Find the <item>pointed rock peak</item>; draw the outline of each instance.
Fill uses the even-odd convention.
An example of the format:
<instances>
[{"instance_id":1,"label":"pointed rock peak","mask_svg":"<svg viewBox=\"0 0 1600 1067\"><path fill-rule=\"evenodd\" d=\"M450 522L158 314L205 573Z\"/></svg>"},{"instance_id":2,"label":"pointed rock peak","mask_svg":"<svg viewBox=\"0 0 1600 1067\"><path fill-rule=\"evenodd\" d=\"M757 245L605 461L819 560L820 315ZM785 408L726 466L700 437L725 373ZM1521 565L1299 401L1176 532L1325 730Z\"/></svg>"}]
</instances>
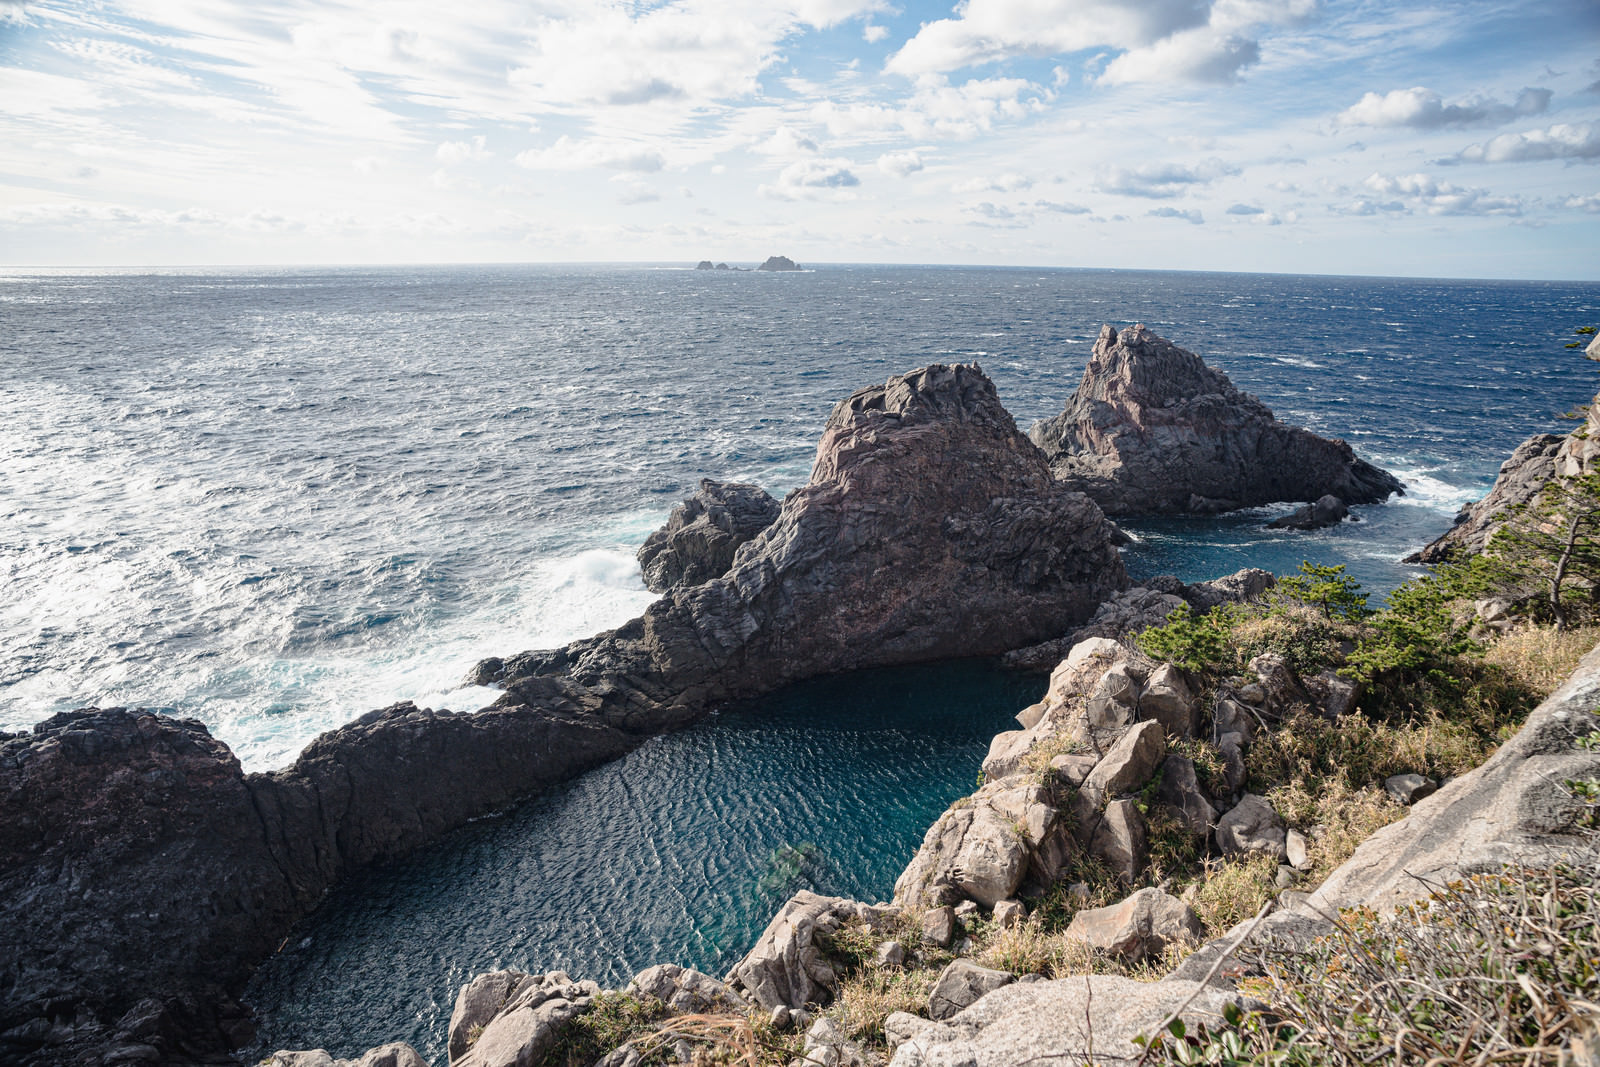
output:
<instances>
[{"instance_id":1,"label":"pointed rock peak","mask_svg":"<svg viewBox=\"0 0 1600 1067\"><path fill-rule=\"evenodd\" d=\"M1109 324L1102 327L1076 394L1090 400L1126 399L1150 406L1161 406L1170 401L1217 394L1234 403L1260 403L1237 389L1225 374L1207 366L1197 355L1170 342L1140 323L1118 331Z\"/></svg>"},{"instance_id":2,"label":"pointed rock peak","mask_svg":"<svg viewBox=\"0 0 1600 1067\"><path fill-rule=\"evenodd\" d=\"M875 421L894 420L906 425L938 421L983 422L994 424L1010 431L1015 429L1014 421L1002 405L992 382L976 364L932 364L924 368L890 378L884 384L866 387L856 392L835 407L827 423L827 430L855 427Z\"/></svg>"}]
</instances>

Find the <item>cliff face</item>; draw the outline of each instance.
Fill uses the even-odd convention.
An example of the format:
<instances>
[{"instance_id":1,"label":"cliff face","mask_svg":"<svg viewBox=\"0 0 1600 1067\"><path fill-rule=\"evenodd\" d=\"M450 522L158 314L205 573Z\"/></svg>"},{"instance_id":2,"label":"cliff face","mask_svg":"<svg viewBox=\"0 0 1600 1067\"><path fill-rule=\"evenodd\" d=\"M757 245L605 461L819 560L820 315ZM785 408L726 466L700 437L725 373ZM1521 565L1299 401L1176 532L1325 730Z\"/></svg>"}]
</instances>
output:
<instances>
[{"instance_id":1,"label":"cliff face","mask_svg":"<svg viewBox=\"0 0 1600 1067\"><path fill-rule=\"evenodd\" d=\"M634 709L655 704L691 708L824 673L950 657L998 653L1053 637L1084 621L1101 601L1127 584L1111 526L1091 500L1054 481L1043 456L1019 433L988 378L975 366L935 365L858 392L836 406L826 425L809 482L786 498L776 521L739 549L725 577L670 592L626 628L555 651L529 653L480 665L475 681L503 686L515 702L535 680L567 677L606 696L607 713L626 725Z\"/></svg>"},{"instance_id":2,"label":"cliff face","mask_svg":"<svg viewBox=\"0 0 1600 1067\"><path fill-rule=\"evenodd\" d=\"M1065 484L1090 496L1110 515L1183 512L1218 512L1282 501L1313 501L1330 494L1349 504L1375 503L1404 490L1397 478L1359 458L1345 441L1326 439L1276 420L1269 408L1198 358L1139 324L1125 329L1103 328L1080 383L1062 414L1034 425L1028 436L1049 456L1052 470Z\"/></svg>"}]
</instances>

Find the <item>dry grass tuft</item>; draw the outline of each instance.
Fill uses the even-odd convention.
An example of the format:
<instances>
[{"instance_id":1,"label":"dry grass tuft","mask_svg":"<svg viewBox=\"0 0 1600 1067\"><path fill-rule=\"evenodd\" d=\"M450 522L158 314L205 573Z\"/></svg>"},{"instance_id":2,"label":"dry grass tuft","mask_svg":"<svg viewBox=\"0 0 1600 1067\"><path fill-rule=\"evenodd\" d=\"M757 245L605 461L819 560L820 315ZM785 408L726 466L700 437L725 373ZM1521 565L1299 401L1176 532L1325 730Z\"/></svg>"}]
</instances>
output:
<instances>
[{"instance_id":1,"label":"dry grass tuft","mask_svg":"<svg viewBox=\"0 0 1600 1067\"><path fill-rule=\"evenodd\" d=\"M1549 625L1515 630L1491 645L1485 655L1485 661L1503 669L1514 682L1542 699L1557 688L1576 668L1582 657L1600 641L1600 626L1586 626L1559 632Z\"/></svg>"},{"instance_id":2,"label":"dry grass tuft","mask_svg":"<svg viewBox=\"0 0 1600 1067\"><path fill-rule=\"evenodd\" d=\"M1277 892L1275 881L1278 865L1273 857L1258 852L1212 862L1207 865L1196 899L1191 906L1204 923L1207 937L1219 936L1239 923L1254 916L1261 906Z\"/></svg>"}]
</instances>

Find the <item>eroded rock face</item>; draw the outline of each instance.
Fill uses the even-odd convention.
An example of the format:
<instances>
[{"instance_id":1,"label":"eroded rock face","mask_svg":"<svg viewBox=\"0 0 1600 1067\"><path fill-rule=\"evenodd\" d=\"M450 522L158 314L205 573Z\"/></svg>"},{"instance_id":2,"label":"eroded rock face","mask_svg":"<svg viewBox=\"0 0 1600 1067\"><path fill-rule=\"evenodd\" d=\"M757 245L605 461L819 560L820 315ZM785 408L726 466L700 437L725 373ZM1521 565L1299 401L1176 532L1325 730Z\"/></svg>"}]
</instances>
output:
<instances>
[{"instance_id":1,"label":"eroded rock face","mask_svg":"<svg viewBox=\"0 0 1600 1067\"><path fill-rule=\"evenodd\" d=\"M648 537L637 553L646 587L656 593L695 586L728 573L737 550L776 520L780 503L758 486L741 483L722 483L705 478L697 492L674 508L666 524Z\"/></svg>"},{"instance_id":2,"label":"eroded rock face","mask_svg":"<svg viewBox=\"0 0 1600 1067\"><path fill-rule=\"evenodd\" d=\"M727 982L744 990L761 1008L770 1011L781 1006L792 1010L829 1002L837 991L838 979L823 950L822 940L838 931L843 923L854 918L875 927L890 918L894 912L841 898L825 897L803 890L790 899L772 920L748 955L733 968Z\"/></svg>"},{"instance_id":3,"label":"eroded rock face","mask_svg":"<svg viewBox=\"0 0 1600 1067\"><path fill-rule=\"evenodd\" d=\"M948 1019L975 1002L982 996L1014 981L1015 976L1009 972L982 967L967 959L958 959L953 961L941 972L928 998L927 1013L929 1018L935 1020Z\"/></svg>"},{"instance_id":4,"label":"eroded rock face","mask_svg":"<svg viewBox=\"0 0 1600 1067\"><path fill-rule=\"evenodd\" d=\"M1278 529L1313 530L1333 526L1343 522L1349 515L1349 509L1345 502L1332 494L1328 494L1287 514L1274 519L1267 524L1269 528Z\"/></svg>"},{"instance_id":5,"label":"eroded rock face","mask_svg":"<svg viewBox=\"0 0 1600 1067\"><path fill-rule=\"evenodd\" d=\"M660 1000L673 1012L694 1014L709 1013L742 1013L749 1005L727 985L699 971L670 964L660 964L641 971L631 980L630 990Z\"/></svg>"},{"instance_id":6,"label":"eroded rock face","mask_svg":"<svg viewBox=\"0 0 1600 1067\"><path fill-rule=\"evenodd\" d=\"M1017 430L987 377L974 365L935 365L858 392L837 406L827 422L809 483L785 498L777 520L739 550L730 573L693 588L673 590L620 630L556 650L484 662L473 679L507 689L507 702L528 701L528 688L565 678L602 695L607 720L627 726L659 715L661 708L703 709L714 701L755 694L819 673L1008 651L1060 633L1086 620L1101 601L1128 584L1109 523L1091 500L1054 481L1042 455Z\"/></svg>"},{"instance_id":7,"label":"eroded rock face","mask_svg":"<svg viewBox=\"0 0 1600 1067\"><path fill-rule=\"evenodd\" d=\"M597 984L587 981L575 982L561 971L538 975L509 971L480 974L460 990L449 1027L450 1067L528 1067L541 1061L558 1040L569 1022L589 1009L600 991Z\"/></svg>"},{"instance_id":8,"label":"eroded rock face","mask_svg":"<svg viewBox=\"0 0 1600 1067\"><path fill-rule=\"evenodd\" d=\"M1094 947L1136 961L1152 955L1160 955L1168 945L1197 940L1204 929L1200 919L1186 904L1157 888L1152 887L1139 890L1115 905L1076 912L1065 934L1066 938L1083 941Z\"/></svg>"},{"instance_id":9,"label":"eroded rock face","mask_svg":"<svg viewBox=\"0 0 1600 1067\"><path fill-rule=\"evenodd\" d=\"M1345 441L1325 439L1278 421L1258 399L1237 389L1226 376L1190 353L1140 325L1121 330L1104 326L1079 385L1062 414L1034 425L1028 436L1046 452L1059 479L1094 498L1109 515L1186 512L1218 512L1282 501L1314 501L1329 493L1350 504L1375 503L1404 490L1397 478L1357 457Z\"/></svg>"}]
</instances>

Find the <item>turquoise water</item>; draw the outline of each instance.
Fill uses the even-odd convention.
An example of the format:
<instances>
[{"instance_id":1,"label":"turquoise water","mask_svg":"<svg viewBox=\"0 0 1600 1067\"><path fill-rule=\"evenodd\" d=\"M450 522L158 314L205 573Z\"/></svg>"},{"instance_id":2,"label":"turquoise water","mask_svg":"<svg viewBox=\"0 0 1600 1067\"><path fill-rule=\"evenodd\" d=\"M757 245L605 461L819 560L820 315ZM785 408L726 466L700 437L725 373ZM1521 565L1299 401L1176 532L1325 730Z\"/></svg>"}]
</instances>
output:
<instances>
[{"instance_id":1,"label":"turquoise water","mask_svg":"<svg viewBox=\"0 0 1600 1067\"><path fill-rule=\"evenodd\" d=\"M625 758L542 795L506 815L474 823L407 862L364 873L338 890L259 973L245 997L263 1019L256 1055L280 1048L326 1048L336 1056L353 1056L384 1041L406 1040L441 1064L449 1015L457 988L475 973L508 966L533 972L557 968L616 987L653 962L677 962L721 975L742 955L782 901L801 887L869 901L886 899L931 822L954 799L971 791L992 734L1014 726L1010 716L1043 695L1044 679L970 661L821 678L725 711L685 731L653 739Z\"/></svg>"}]
</instances>

